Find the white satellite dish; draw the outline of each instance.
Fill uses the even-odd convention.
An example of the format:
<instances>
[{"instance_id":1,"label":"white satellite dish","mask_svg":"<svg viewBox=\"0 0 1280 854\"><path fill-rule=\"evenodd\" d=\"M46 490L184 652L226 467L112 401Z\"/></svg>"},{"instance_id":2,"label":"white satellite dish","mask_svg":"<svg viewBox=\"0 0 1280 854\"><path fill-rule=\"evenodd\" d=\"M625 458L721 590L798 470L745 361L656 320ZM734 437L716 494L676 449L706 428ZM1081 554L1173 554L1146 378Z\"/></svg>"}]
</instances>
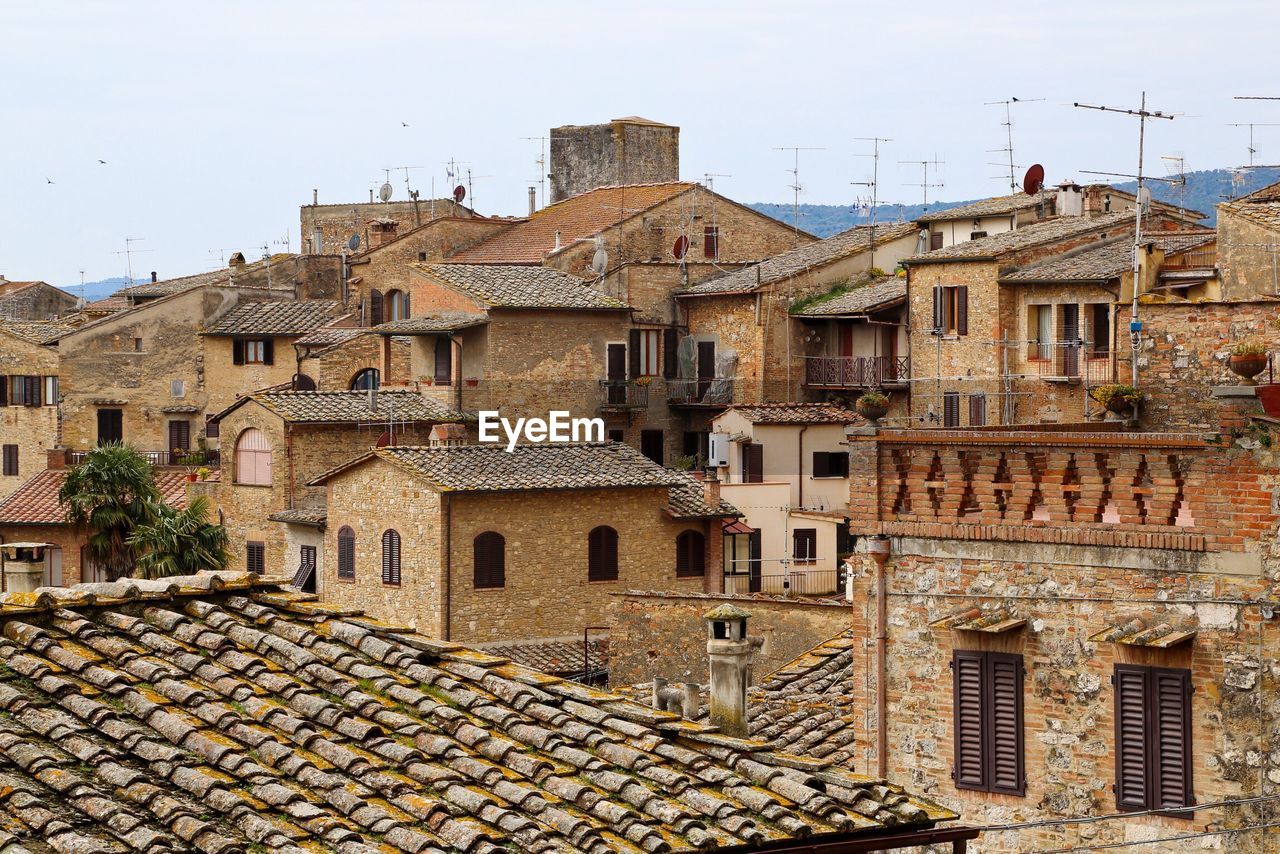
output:
<instances>
[{"instance_id":1,"label":"white satellite dish","mask_svg":"<svg viewBox=\"0 0 1280 854\"><path fill-rule=\"evenodd\" d=\"M391 183L384 183L379 189L379 197L382 202L386 202L389 201L392 195L393 189Z\"/></svg>"},{"instance_id":2,"label":"white satellite dish","mask_svg":"<svg viewBox=\"0 0 1280 854\"><path fill-rule=\"evenodd\" d=\"M608 258L608 253L602 248L598 248L595 252L592 259L592 270L598 276L602 276L607 268Z\"/></svg>"}]
</instances>

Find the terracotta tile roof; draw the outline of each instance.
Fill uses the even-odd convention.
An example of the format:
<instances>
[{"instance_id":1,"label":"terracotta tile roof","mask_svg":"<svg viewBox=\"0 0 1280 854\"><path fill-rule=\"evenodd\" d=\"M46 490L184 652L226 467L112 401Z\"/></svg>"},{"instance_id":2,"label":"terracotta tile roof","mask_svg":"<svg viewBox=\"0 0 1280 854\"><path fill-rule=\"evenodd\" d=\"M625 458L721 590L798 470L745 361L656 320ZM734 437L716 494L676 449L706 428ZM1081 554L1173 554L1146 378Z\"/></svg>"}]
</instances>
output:
<instances>
[{"instance_id":1,"label":"terracotta tile roof","mask_svg":"<svg viewBox=\"0 0 1280 854\"><path fill-rule=\"evenodd\" d=\"M54 343L77 328L75 324L62 321L10 320L6 319L0 319L0 330L32 343L43 345Z\"/></svg>"},{"instance_id":2,"label":"terracotta tile roof","mask_svg":"<svg viewBox=\"0 0 1280 854\"><path fill-rule=\"evenodd\" d=\"M1102 245L1085 247L1047 258L1005 274L998 279L1002 283L1074 282L1097 282L1111 280L1132 269L1134 246L1131 234L1127 239L1122 238L1109 241Z\"/></svg>"},{"instance_id":3,"label":"terracotta tile roof","mask_svg":"<svg viewBox=\"0 0 1280 854\"><path fill-rule=\"evenodd\" d=\"M279 300L275 301L252 301L239 304L203 333L212 336L260 335L265 336L300 336L312 333L328 324L336 317L343 307L341 302L329 300Z\"/></svg>"},{"instance_id":4,"label":"terracotta tile roof","mask_svg":"<svg viewBox=\"0 0 1280 854\"><path fill-rule=\"evenodd\" d=\"M292 508L269 514L267 518L272 521L318 527L324 527L327 520L327 508Z\"/></svg>"},{"instance_id":5,"label":"terracotta tile roof","mask_svg":"<svg viewBox=\"0 0 1280 854\"><path fill-rule=\"evenodd\" d=\"M670 472L678 482L670 489L669 511L674 518L683 518L692 519L721 517L736 518L742 515L741 511L721 497L715 507L711 506L707 501L703 482L688 473L674 470Z\"/></svg>"},{"instance_id":6,"label":"terracotta tile roof","mask_svg":"<svg viewBox=\"0 0 1280 854\"><path fill-rule=\"evenodd\" d=\"M792 312L793 316L802 317L827 317L865 314L884 309L905 301L907 294L907 286L905 278L889 276L867 282L836 296L807 304L797 311Z\"/></svg>"},{"instance_id":7,"label":"terracotta tile roof","mask_svg":"<svg viewBox=\"0 0 1280 854\"><path fill-rule=\"evenodd\" d=\"M20 281L0 279L0 296L8 296L32 287L41 286L54 287L41 280L26 280Z\"/></svg>"},{"instance_id":8,"label":"terracotta tile roof","mask_svg":"<svg viewBox=\"0 0 1280 854\"><path fill-rule=\"evenodd\" d=\"M59 502L57 496L69 470L64 469L47 469L35 475L0 503L0 525L66 525L66 507ZM157 486L165 503L174 508L181 509L186 507L186 470L178 468L155 468L154 473Z\"/></svg>"},{"instance_id":9,"label":"terracotta tile roof","mask_svg":"<svg viewBox=\"0 0 1280 854\"><path fill-rule=\"evenodd\" d=\"M233 287L246 273L264 268L267 262L263 260L258 260L239 267L224 267L201 273L153 282L145 282L120 289L111 295L138 298L154 298L182 292L206 285L222 285ZM298 256L287 253L281 253L271 256L270 263L278 264Z\"/></svg>"},{"instance_id":10,"label":"terracotta tile roof","mask_svg":"<svg viewBox=\"0 0 1280 854\"><path fill-rule=\"evenodd\" d=\"M92 313L111 313L124 310L130 307L129 298L122 296L108 296L108 297L90 302L86 304L83 310Z\"/></svg>"},{"instance_id":11,"label":"terracotta tile roof","mask_svg":"<svg viewBox=\"0 0 1280 854\"><path fill-rule=\"evenodd\" d=\"M1186 629L1175 626L1174 621L1161 616L1143 616L1110 625L1088 638L1091 643L1117 643L1125 645L1167 648L1192 639L1196 634L1195 629Z\"/></svg>"},{"instance_id":12,"label":"terracotta tile roof","mask_svg":"<svg viewBox=\"0 0 1280 854\"><path fill-rule=\"evenodd\" d=\"M1235 201L1238 202L1263 202L1280 201L1280 181L1272 184L1265 186Z\"/></svg>"},{"instance_id":13,"label":"terracotta tile roof","mask_svg":"<svg viewBox=\"0 0 1280 854\"><path fill-rule=\"evenodd\" d=\"M347 342L368 332L367 328L351 325L333 325L337 324L347 324L355 320L355 314L347 314L333 318L330 324L316 329L297 339L292 343L296 345L319 348Z\"/></svg>"},{"instance_id":14,"label":"terracotta tile roof","mask_svg":"<svg viewBox=\"0 0 1280 854\"><path fill-rule=\"evenodd\" d=\"M747 850L792 839L814 844L876 833L913 831L956 818L953 811L823 759L777 753L759 741L726 737L710 727L488 655L314 602L314 597L250 583L245 574L221 574L57 588L1 596L0 679L0 802L14 847L85 852L195 850L223 854L259 850L499 854L503 851L571 852Z\"/></svg>"},{"instance_id":15,"label":"terracotta tile roof","mask_svg":"<svg viewBox=\"0 0 1280 854\"><path fill-rule=\"evenodd\" d=\"M416 263L411 265L448 286L491 306L507 308L593 309L622 310L628 308L624 303L593 288L580 278L550 268L505 265L424 264Z\"/></svg>"},{"instance_id":16,"label":"terracotta tile roof","mask_svg":"<svg viewBox=\"0 0 1280 854\"><path fill-rule=\"evenodd\" d=\"M556 245L556 231L560 232L560 244L562 248L640 214L647 210L694 188L695 184L687 182L662 183L604 187L580 194L548 206L477 244L451 255L448 261L463 264L540 264Z\"/></svg>"},{"instance_id":17,"label":"terracotta tile roof","mask_svg":"<svg viewBox=\"0 0 1280 854\"><path fill-rule=\"evenodd\" d=\"M393 417L396 422L414 421L419 422L462 421L464 417L437 400L414 391L389 389L376 391L377 411L370 409L368 391L263 391L250 393L245 399L257 402L284 420L293 423L355 423L384 424ZM236 404L216 416L221 419Z\"/></svg>"},{"instance_id":18,"label":"terracotta tile roof","mask_svg":"<svg viewBox=\"0 0 1280 854\"><path fill-rule=\"evenodd\" d=\"M1152 236L1152 242L1167 254L1171 254L1217 242L1217 231L1208 230L1206 231L1168 232L1158 232Z\"/></svg>"},{"instance_id":19,"label":"terracotta tile roof","mask_svg":"<svg viewBox=\"0 0 1280 854\"><path fill-rule=\"evenodd\" d=\"M1130 211L1117 211L1095 216L1077 216L1057 217L984 238L963 242L905 259L908 264L942 263L959 260L992 259L1011 253L1076 237L1093 231L1123 226L1132 222L1135 215Z\"/></svg>"},{"instance_id":20,"label":"terracotta tile roof","mask_svg":"<svg viewBox=\"0 0 1280 854\"><path fill-rule=\"evenodd\" d=\"M783 252L761 262L700 283L678 293L684 296L710 295L730 293L752 293L759 287L800 274L866 251L870 248L870 226L858 226L828 238ZM916 233L918 229L913 223L895 223L875 226L875 244L879 246Z\"/></svg>"},{"instance_id":21,"label":"terracotta tile roof","mask_svg":"<svg viewBox=\"0 0 1280 854\"><path fill-rule=\"evenodd\" d=\"M487 315L462 312L444 312L428 316L413 317L387 322L372 328L375 333L386 335L407 335L454 331L488 323Z\"/></svg>"},{"instance_id":22,"label":"terracotta tile roof","mask_svg":"<svg viewBox=\"0 0 1280 854\"><path fill-rule=\"evenodd\" d=\"M862 420L855 412L833 403L776 403L772 404L738 405L731 407L728 411L737 412L752 423L759 424L846 424L858 422Z\"/></svg>"},{"instance_id":23,"label":"terracotta tile roof","mask_svg":"<svg viewBox=\"0 0 1280 854\"><path fill-rule=\"evenodd\" d=\"M582 637L494 643L476 647L489 654L507 658L520 665L557 676L578 677L584 673L584 665L590 668L591 672L608 671L608 637L592 637L588 639L585 659Z\"/></svg>"},{"instance_id":24,"label":"terracotta tile roof","mask_svg":"<svg viewBox=\"0 0 1280 854\"><path fill-rule=\"evenodd\" d=\"M955 611L943 617L930 621L929 627L958 631L970 631L996 634L1020 628L1026 624L1026 620L1011 609L1003 606L984 606L975 604Z\"/></svg>"},{"instance_id":25,"label":"terracotta tile roof","mask_svg":"<svg viewBox=\"0 0 1280 854\"><path fill-rule=\"evenodd\" d=\"M1220 204L1218 208L1220 213L1224 212L1255 223L1271 230L1280 230L1280 199L1273 200L1268 199L1248 202L1235 201Z\"/></svg>"},{"instance_id":26,"label":"terracotta tile roof","mask_svg":"<svg viewBox=\"0 0 1280 854\"><path fill-rule=\"evenodd\" d=\"M1014 194L989 198L921 215L915 221L923 223L1005 215L1021 210L1036 207L1041 203L1040 195L1031 196L1020 192ZM1051 215L1056 205L1056 192L1046 191L1044 198L1047 213Z\"/></svg>"}]
</instances>

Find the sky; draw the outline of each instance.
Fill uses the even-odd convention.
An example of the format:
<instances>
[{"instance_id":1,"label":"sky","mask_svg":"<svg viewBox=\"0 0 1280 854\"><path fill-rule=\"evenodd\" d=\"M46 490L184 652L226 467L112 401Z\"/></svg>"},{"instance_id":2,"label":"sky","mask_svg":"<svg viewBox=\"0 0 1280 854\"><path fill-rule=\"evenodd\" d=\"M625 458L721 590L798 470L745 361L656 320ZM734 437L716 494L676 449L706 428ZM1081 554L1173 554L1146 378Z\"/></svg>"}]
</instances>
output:
<instances>
[{"instance_id":1,"label":"sky","mask_svg":"<svg viewBox=\"0 0 1280 854\"><path fill-rule=\"evenodd\" d=\"M1019 169L1042 162L1050 181L1087 178L1083 170L1133 173L1137 166L1137 120L1071 108L1073 102L1135 108L1145 88L1149 107L1179 114L1174 120L1148 123L1147 168L1164 175L1159 155L1182 154L1191 171L1247 163L1248 122L1280 124L1280 101L1238 101L1238 95L1280 95L1274 56L1262 41L1280 25L1280 4L1224 0L1211 4L1166 0L890 4L793 0L789 2L558 2L554 0L310 2L221 0L217 3L75 0L3 1L0 17L0 275L72 285L125 274L171 277L215 268L236 249L251 258L299 246L298 208L318 189L321 203L364 201L392 167L415 166L408 178L426 199L433 181L443 196L450 158L473 170L473 204L481 213L522 214L537 177L538 140L552 127L636 115L681 126L681 177L696 180L715 172L715 190L741 202L791 202L793 145L816 149L800 152L802 203L851 204L871 175L870 136L882 137L879 199L912 203L921 201L921 160L932 159L930 199L968 199L1007 192L1003 107L984 103L1015 98L1013 144ZM1280 163L1279 126L1255 128L1257 162ZM406 198L404 171L394 170L395 198Z\"/></svg>"}]
</instances>

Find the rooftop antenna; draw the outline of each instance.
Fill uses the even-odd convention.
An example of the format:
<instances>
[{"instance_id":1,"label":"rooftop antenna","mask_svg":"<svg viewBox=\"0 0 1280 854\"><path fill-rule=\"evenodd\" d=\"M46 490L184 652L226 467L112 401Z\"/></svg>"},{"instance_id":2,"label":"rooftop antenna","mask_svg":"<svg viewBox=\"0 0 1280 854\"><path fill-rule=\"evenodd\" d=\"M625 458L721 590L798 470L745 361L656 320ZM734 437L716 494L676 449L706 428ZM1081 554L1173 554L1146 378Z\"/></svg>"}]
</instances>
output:
<instances>
[{"instance_id":1,"label":"rooftop antenna","mask_svg":"<svg viewBox=\"0 0 1280 854\"><path fill-rule=\"evenodd\" d=\"M799 196L803 189L802 185L799 179L799 152L803 150L807 151L826 150L821 147L791 146L779 146L772 149L776 150L793 152L794 158L793 168L786 170L793 175L793 183L789 185L793 192L793 228L795 232L795 245L799 246L799 229L798 225L799 215Z\"/></svg>"},{"instance_id":2,"label":"rooftop antenna","mask_svg":"<svg viewBox=\"0 0 1280 854\"><path fill-rule=\"evenodd\" d=\"M395 167L384 167L384 171L387 175L387 181L390 182L390 172L395 171L402 171L404 176L404 182L407 192L412 193L409 171L414 170L425 168L420 166L397 166Z\"/></svg>"},{"instance_id":3,"label":"rooftop antenna","mask_svg":"<svg viewBox=\"0 0 1280 854\"><path fill-rule=\"evenodd\" d=\"M1248 127L1249 131L1248 156L1248 168L1255 168L1254 157L1257 152L1254 141L1254 127L1278 127L1280 124L1274 123L1230 123L1226 126L1235 127Z\"/></svg>"},{"instance_id":4,"label":"rooftop antenna","mask_svg":"<svg viewBox=\"0 0 1280 854\"><path fill-rule=\"evenodd\" d=\"M931 165L937 172L944 163L938 160L936 154L932 160L908 161L899 161L900 164L917 165L922 168L922 181L917 184L908 184L908 186L916 186L922 188L923 194L923 212L928 213L928 189L933 188L941 188L945 186L943 182L929 183L929 170Z\"/></svg>"},{"instance_id":5,"label":"rooftop antenna","mask_svg":"<svg viewBox=\"0 0 1280 854\"><path fill-rule=\"evenodd\" d=\"M1139 121L1138 154L1137 188L1135 210L1135 229L1133 251L1133 275L1130 323L1131 345L1133 352L1131 359L1131 383L1135 388L1138 384L1138 361L1136 357L1140 344L1141 322L1138 318L1138 280L1141 245L1142 221L1143 210L1142 193L1145 179L1143 173L1146 120L1154 118L1172 120L1174 116L1166 112L1146 109L1145 89L1141 94L1139 109L1118 108L1074 102L1073 107L1138 117Z\"/></svg>"},{"instance_id":6,"label":"rooftop antenna","mask_svg":"<svg viewBox=\"0 0 1280 854\"><path fill-rule=\"evenodd\" d=\"M79 270L80 280L80 291L79 296L82 301L85 300L85 270Z\"/></svg>"},{"instance_id":7,"label":"rooftop antenna","mask_svg":"<svg viewBox=\"0 0 1280 854\"><path fill-rule=\"evenodd\" d=\"M873 174L870 182L850 182L852 185L870 187L871 195L869 215L869 269L875 269L874 257L875 245L876 210L878 203L878 176L879 142L893 141L889 138L879 138L874 136L854 138L859 141L871 141L873 150L870 154L860 154L854 156L869 157L873 160Z\"/></svg>"},{"instance_id":8,"label":"rooftop antenna","mask_svg":"<svg viewBox=\"0 0 1280 854\"><path fill-rule=\"evenodd\" d=\"M1164 162L1168 176L1176 182L1179 188L1179 216L1185 216L1185 196L1187 183L1185 165L1185 156L1180 155L1162 155L1160 159Z\"/></svg>"},{"instance_id":9,"label":"rooftop antenna","mask_svg":"<svg viewBox=\"0 0 1280 854\"><path fill-rule=\"evenodd\" d=\"M493 175L473 175L472 171L469 167L466 171L467 192L471 199L470 207L475 211L476 205L474 195L473 181L483 179L494 177Z\"/></svg>"},{"instance_id":10,"label":"rooftop antenna","mask_svg":"<svg viewBox=\"0 0 1280 854\"><path fill-rule=\"evenodd\" d=\"M1012 131L1011 106L1016 103L1044 102L1045 98L1022 98L1013 97L1000 101L984 102L984 105L1003 105L1005 112L1005 120L1002 124L1006 130L1006 148L989 150L988 153L1007 153L1010 193L1017 193L1019 189L1017 182L1016 170L1017 168L1014 162L1014 150L1012 138Z\"/></svg>"},{"instance_id":11,"label":"rooftop antenna","mask_svg":"<svg viewBox=\"0 0 1280 854\"><path fill-rule=\"evenodd\" d=\"M539 136L521 137L524 141L540 141L539 157L534 161L539 169L538 181L540 198L539 207L546 207L547 156L546 149L548 141L557 141L571 139L567 137Z\"/></svg>"},{"instance_id":12,"label":"rooftop antenna","mask_svg":"<svg viewBox=\"0 0 1280 854\"><path fill-rule=\"evenodd\" d=\"M720 173L708 173L704 173L704 183L707 189L714 191L714 179L718 177L725 178L729 178L734 177L730 174Z\"/></svg>"},{"instance_id":13,"label":"rooftop antenna","mask_svg":"<svg viewBox=\"0 0 1280 854\"><path fill-rule=\"evenodd\" d=\"M113 252L116 256L124 255L126 259L126 285L133 285L131 262L132 254L148 253L154 251L149 249L137 249L133 248L133 244L144 240L147 238L135 237L125 237L125 250Z\"/></svg>"}]
</instances>

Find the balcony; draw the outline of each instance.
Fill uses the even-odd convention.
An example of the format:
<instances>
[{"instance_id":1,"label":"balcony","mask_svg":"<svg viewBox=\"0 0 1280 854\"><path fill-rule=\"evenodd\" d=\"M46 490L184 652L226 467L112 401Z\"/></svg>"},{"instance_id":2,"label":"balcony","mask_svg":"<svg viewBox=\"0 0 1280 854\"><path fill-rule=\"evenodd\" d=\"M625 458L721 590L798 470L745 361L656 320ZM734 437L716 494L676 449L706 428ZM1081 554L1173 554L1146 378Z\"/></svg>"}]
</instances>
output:
<instances>
[{"instance_id":1,"label":"balcony","mask_svg":"<svg viewBox=\"0 0 1280 854\"><path fill-rule=\"evenodd\" d=\"M220 452L216 449L180 451L137 451L151 466L184 466L216 468L220 465ZM82 464L89 454L89 450L72 450L67 453L67 463L72 466Z\"/></svg>"},{"instance_id":2,"label":"balcony","mask_svg":"<svg viewBox=\"0 0 1280 854\"><path fill-rule=\"evenodd\" d=\"M1163 262L1160 269L1161 273L1166 272L1197 270L1211 270L1216 268L1218 260L1218 253L1216 245L1192 249L1172 255Z\"/></svg>"},{"instance_id":3,"label":"balcony","mask_svg":"<svg viewBox=\"0 0 1280 854\"><path fill-rule=\"evenodd\" d=\"M649 394L649 382L640 383L634 380L601 380L599 384L599 410L609 412L624 412L648 408Z\"/></svg>"},{"instance_id":4,"label":"balcony","mask_svg":"<svg viewBox=\"0 0 1280 854\"><path fill-rule=\"evenodd\" d=\"M1088 387L1114 382L1116 374L1116 351L1091 349L1089 345L1075 341L1046 343L1030 342L1028 346L1025 373L1050 382L1083 382Z\"/></svg>"},{"instance_id":5,"label":"balcony","mask_svg":"<svg viewBox=\"0 0 1280 854\"><path fill-rule=\"evenodd\" d=\"M723 408L733 404L735 378L703 378L701 379L677 379L667 380L667 401L670 406Z\"/></svg>"},{"instance_id":6,"label":"balcony","mask_svg":"<svg viewBox=\"0 0 1280 854\"><path fill-rule=\"evenodd\" d=\"M799 564L789 570L776 570L769 572L724 573L724 590L726 594L739 595L758 593L782 596L829 597L844 595L847 583L846 571L842 568L831 570L817 570Z\"/></svg>"},{"instance_id":7,"label":"balcony","mask_svg":"<svg viewBox=\"0 0 1280 854\"><path fill-rule=\"evenodd\" d=\"M837 357L815 356L805 358L805 386L819 388L876 388L906 382L910 379L910 360L906 357L882 356L858 357Z\"/></svg>"}]
</instances>

